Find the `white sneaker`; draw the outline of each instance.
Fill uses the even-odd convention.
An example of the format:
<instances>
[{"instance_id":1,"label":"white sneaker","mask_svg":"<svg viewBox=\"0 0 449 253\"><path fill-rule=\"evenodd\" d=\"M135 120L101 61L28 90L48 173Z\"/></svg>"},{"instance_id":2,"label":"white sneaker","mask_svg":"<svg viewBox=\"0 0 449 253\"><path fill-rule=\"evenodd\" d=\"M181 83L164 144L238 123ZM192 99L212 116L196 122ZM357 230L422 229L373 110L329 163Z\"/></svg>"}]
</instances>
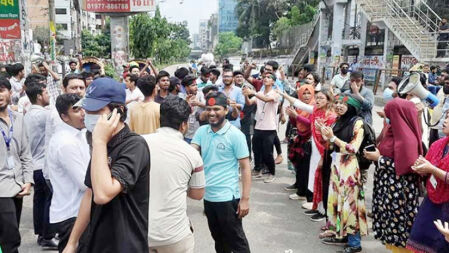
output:
<instances>
[{"instance_id":1,"label":"white sneaker","mask_svg":"<svg viewBox=\"0 0 449 253\"><path fill-rule=\"evenodd\" d=\"M294 200L303 200L307 199L303 196L300 196L295 193L289 195L289 199Z\"/></svg>"},{"instance_id":2,"label":"white sneaker","mask_svg":"<svg viewBox=\"0 0 449 253\"><path fill-rule=\"evenodd\" d=\"M274 181L276 177L275 176L270 174L271 175L269 175L264 179L264 183L270 183Z\"/></svg>"},{"instance_id":3,"label":"white sneaker","mask_svg":"<svg viewBox=\"0 0 449 253\"><path fill-rule=\"evenodd\" d=\"M302 204L302 208L304 209L311 210L313 206L313 202L306 202L306 201Z\"/></svg>"}]
</instances>

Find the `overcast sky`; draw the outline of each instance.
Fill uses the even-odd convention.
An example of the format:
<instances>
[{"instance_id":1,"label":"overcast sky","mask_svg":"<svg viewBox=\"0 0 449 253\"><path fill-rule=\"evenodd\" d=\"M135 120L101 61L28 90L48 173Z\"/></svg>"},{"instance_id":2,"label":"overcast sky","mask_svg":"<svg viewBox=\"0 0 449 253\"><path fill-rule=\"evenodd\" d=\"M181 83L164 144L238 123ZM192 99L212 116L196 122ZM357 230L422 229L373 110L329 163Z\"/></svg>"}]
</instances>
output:
<instances>
[{"instance_id":1,"label":"overcast sky","mask_svg":"<svg viewBox=\"0 0 449 253\"><path fill-rule=\"evenodd\" d=\"M189 30L191 35L199 32L199 21L202 19L209 19L210 15L218 12L218 0L159 0L159 5L162 16L166 17L169 22L178 22L187 21Z\"/></svg>"}]
</instances>

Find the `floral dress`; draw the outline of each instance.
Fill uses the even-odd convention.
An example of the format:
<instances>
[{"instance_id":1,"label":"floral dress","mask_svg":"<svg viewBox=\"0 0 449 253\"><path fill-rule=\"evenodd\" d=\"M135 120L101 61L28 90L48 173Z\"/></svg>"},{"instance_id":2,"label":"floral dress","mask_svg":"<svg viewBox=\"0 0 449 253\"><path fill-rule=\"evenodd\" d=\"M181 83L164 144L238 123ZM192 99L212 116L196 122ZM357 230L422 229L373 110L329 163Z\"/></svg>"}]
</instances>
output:
<instances>
[{"instance_id":1,"label":"floral dress","mask_svg":"<svg viewBox=\"0 0 449 253\"><path fill-rule=\"evenodd\" d=\"M327 214L330 226L335 230L337 238L343 238L349 234L354 235L360 232L360 235L366 235L368 228L366 216L366 211L362 179L356 154L363 140L364 135L363 124L363 120L359 120L354 124L353 137L350 143L339 141L338 145L341 151L331 153L332 159Z\"/></svg>"},{"instance_id":2,"label":"floral dress","mask_svg":"<svg viewBox=\"0 0 449 253\"><path fill-rule=\"evenodd\" d=\"M400 176L396 175L393 159L383 156L379 160L378 165L374 174L374 181L372 209L373 217L373 229L375 238L388 245L402 248L406 247L407 240L410 234L419 206L419 178L417 174L408 174Z\"/></svg>"}]
</instances>

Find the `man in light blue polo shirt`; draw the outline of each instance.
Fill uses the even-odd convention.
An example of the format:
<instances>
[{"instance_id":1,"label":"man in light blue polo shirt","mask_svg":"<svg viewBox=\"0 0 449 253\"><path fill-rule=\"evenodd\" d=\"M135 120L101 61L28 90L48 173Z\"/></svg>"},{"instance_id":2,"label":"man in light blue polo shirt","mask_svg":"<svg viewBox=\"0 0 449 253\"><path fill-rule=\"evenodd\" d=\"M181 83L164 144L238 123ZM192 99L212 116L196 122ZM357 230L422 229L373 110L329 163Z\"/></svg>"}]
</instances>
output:
<instances>
[{"instance_id":1,"label":"man in light blue polo shirt","mask_svg":"<svg viewBox=\"0 0 449 253\"><path fill-rule=\"evenodd\" d=\"M223 70L222 79L223 83L224 84L219 87L219 91L224 93L228 98L230 100L237 105L234 107L236 108L240 111L243 109L245 103L245 99L242 93L242 89L234 84L233 71L230 69L225 69ZM230 123L239 129L241 128L240 119L240 114L239 112L237 119L235 120L230 121Z\"/></svg>"},{"instance_id":2,"label":"man in light blue polo shirt","mask_svg":"<svg viewBox=\"0 0 449 253\"><path fill-rule=\"evenodd\" d=\"M212 92L206 98L206 109L208 113L208 120L209 124L200 127L195 134L191 142L193 147L200 151L204 162L204 167L206 182L204 201L205 214L206 214L210 231L215 241L215 248L217 252L225 252L246 253L251 251L242 226L242 218L248 214L249 210L249 201L251 181L251 176L249 158L249 152L244 134L226 120L228 109L227 96L220 92ZM239 167L241 168L242 182L242 190L240 194L239 181Z\"/></svg>"}]
</instances>

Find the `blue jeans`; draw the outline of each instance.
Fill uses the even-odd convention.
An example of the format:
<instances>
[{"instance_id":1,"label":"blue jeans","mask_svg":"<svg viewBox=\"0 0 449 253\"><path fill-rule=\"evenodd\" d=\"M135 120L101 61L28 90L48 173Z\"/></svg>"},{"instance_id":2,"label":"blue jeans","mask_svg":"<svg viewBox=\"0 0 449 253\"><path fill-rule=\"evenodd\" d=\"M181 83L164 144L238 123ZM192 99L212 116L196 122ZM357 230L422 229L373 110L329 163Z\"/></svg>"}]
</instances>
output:
<instances>
[{"instance_id":1,"label":"blue jeans","mask_svg":"<svg viewBox=\"0 0 449 253\"><path fill-rule=\"evenodd\" d=\"M360 247L361 245L361 237L359 232L353 235L352 234L348 234L348 246L353 247Z\"/></svg>"}]
</instances>

